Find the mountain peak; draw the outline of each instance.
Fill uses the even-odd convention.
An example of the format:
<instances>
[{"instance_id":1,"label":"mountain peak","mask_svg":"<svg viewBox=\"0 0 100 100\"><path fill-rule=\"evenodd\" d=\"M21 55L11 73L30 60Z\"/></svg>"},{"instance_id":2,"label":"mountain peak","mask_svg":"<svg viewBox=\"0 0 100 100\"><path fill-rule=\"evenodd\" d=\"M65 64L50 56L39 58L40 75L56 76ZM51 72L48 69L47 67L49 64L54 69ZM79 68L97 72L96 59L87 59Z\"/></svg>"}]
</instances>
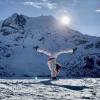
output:
<instances>
[{"instance_id":1,"label":"mountain peak","mask_svg":"<svg viewBox=\"0 0 100 100\"><path fill-rule=\"evenodd\" d=\"M15 13L13 14L12 15L12 16L4 20L3 24L2 22L2 27L7 26L12 26L15 27L13 26L22 27L25 25L26 21L25 17L22 15L17 14L19 13Z\"/></svg>"},{"instance_id":2,"label":"mountain peak","mask_svg":"<svg viewBox=\"0 0 100 100\"><path fill-rule=\"evenodd\" d=\"M15 17L19 16L19 14L18 13L14 13L10 16Z\"/></svg>"}]
</instances>

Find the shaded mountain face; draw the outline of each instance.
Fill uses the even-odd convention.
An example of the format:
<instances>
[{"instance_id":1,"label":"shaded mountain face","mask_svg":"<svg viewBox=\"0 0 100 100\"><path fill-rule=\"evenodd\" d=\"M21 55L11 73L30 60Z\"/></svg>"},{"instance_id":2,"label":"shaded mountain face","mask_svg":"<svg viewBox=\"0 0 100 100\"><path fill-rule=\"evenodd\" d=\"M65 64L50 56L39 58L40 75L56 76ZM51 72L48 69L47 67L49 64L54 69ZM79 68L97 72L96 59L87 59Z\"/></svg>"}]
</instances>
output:
<instances>
[{"instance_id":1,"label":"shaded mountain face","mask_svg":"<svg viewBox=\"0 0 100 100\"><path fill-rule=\"evenodd\" d=\"M93 77L99 77L100 75L100 39L99 37L95 37L84 35L81 33L75 30L70 29L70 28L63 25L57 20L52 16L50 16L28 17L23 15L13 14L12 16L6 19L1 23L0 28L0 76L4 77L8 77L8 76L12 77L19 76L19 77L23 76L27 77L32 76L46 76L50 75L50 73L47 66L47 60L49 58L45 55L41 54L36 51L39 48L45 49L50 51L51 52L56 52L67 48L71 48L75 51L74 52L73 54L63 54L58 57L57 61L62 64L62 69L60 73L60 76L64 76L68 77L73 76L82 77L86 76Z\"/></svg>"},{"instance_id":2,"label":"shaded mountain face","mask_svg":"<svg viewBox=\"0 0 100 100\"><path fill-rule=\"evenodd\" d=\"M3 21L5 22L2 23L2 27L8 27L17 28L15 29L19 28L17 29L22 28L23 28L26 22L26 20L23 15L19 15L15 13L16 14L14 14L10 17Z\"/></svg>"}]
</instances>

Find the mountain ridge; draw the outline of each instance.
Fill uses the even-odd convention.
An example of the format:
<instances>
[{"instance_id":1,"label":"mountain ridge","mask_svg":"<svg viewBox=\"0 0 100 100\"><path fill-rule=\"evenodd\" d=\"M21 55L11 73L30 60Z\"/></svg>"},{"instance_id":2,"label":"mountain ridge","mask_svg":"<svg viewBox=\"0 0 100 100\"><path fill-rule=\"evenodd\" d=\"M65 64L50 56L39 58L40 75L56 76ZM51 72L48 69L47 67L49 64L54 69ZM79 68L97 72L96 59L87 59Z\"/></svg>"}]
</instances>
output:
<instances>
[{"instance_id":1,"label":"mountain ridge","mask_svg":"<svg viewBox=\"0 0 100 100\"><path fill-rule=\"evenodd\" d=\"M22 15L17 14L13 14L13 15L3 21L1 26L0 29L0 76L4 77L4 76L8 77L8 76L12 77L19 76L19 77L24 76L46 76L50 75L46 62L47 62L47 56L37 53L36 49L39 48L46 49L52 52L56 52L63 49L67 48L71 48L75 51L72 55L68 54L64 54L58 57L57 61L61 63L63 67L59 75L68 77L72 76L76 76L81 77L88 76L95 77L99 77L100 75L99 68L100 70L100 37L96 37L92 36L84 35L81 33L66 26L60 24L53 16L49 16L29 17ZM95 63L91 63L92 60ZM65 69L64 71L63 69L64 67Z\"/></svg>"}]
</instances>

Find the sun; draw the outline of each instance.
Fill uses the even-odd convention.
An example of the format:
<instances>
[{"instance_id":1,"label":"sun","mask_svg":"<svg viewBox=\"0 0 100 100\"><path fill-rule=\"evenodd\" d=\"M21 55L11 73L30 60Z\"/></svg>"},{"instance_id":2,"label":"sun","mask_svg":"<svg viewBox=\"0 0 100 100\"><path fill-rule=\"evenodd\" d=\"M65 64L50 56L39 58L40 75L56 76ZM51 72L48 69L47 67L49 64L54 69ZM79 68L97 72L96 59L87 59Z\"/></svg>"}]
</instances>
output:
<instances>
[{"instance_id":1,"label":"sun","mask_svg":"<svg viewBox=\"0 0 100 100\"><path fill-rule=\"evenodd\" d=\"M61 19L61 23L65 25L69 25L71 21L70 17L68 16L62 16Z\"/></svg>"}]
</instances>

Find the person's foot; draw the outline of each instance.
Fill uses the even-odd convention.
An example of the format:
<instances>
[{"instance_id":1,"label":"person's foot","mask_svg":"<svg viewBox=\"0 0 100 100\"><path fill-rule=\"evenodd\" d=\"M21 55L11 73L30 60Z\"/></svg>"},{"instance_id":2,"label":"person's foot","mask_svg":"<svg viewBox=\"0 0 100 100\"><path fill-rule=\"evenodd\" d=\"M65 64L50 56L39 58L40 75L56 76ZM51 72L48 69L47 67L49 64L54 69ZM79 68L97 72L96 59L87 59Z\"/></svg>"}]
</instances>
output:
<instances>
[{"instance_id":1,"label":"person's foot","mask_svg":"<svg viewBox=\"0 0 100 100\"><path fill-rule=\"evenodd\" d=\"M53 81L54 80L58 79L56 77L52 77Z\"/></svg>"}]
</instances>

